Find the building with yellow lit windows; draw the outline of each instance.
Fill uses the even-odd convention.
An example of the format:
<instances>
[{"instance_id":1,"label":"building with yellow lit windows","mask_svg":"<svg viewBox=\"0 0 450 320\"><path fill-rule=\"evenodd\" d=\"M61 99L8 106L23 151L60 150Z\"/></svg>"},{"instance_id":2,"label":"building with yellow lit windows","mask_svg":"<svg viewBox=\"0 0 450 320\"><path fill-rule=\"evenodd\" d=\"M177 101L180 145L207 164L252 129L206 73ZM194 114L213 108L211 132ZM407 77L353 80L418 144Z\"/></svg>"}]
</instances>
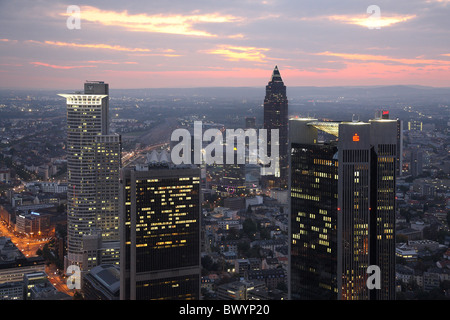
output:
<instances>
[{"instance_id":1,"label":"building with yellow lit windows","mask_svg":"<svg viewBox=\"0 0 450 320\"><path fill-rule=\"evenodd\" d=\"M290 284L289 291L291 299L360 300L376 299L389 300L395 298L395 186L397 153L397 120L377 119L366 122L357 121L347 122L323 122L316 119L290 119L291 164L290 185L291 192L290 245ZM380 268L380 289L369 289L367 282L368 277L367 268L373 264ZM329 138L319 141L319 131L325 132Z\"/></svg>"},{"instance_id":2,"label":"building with yellow lit windows","mask_svg":"<svg viewBox=\"0 0 450 320\"><path fill-rule=\"evenodd\" d=\"M121 217L121 277L120 295L122 300L192 300L200 298L201 269L200 260L200 168L189 165L174 165L170 162L168 154L164 151L158 154L155 150L150 158L153 162L122 170L121 193L122 200Z\"/></svg>"},{"instance_id":3,"label":"building with yellow lit windows","mask_svg":"<svg viewBox=\"0 0 450 320\"><path fill-rule=\"evenodd\" d=\"M67 178L68 182L67 195L67 256L65 260L65 267L76 265L80 267L81 271L86 272L101 263L119 264L119 182L121 162L121 136L109 133L109 85L101 81L87 81L84 85L84 93L58 94L66 99L67 109Z\"/></svg>"}]
</instances>

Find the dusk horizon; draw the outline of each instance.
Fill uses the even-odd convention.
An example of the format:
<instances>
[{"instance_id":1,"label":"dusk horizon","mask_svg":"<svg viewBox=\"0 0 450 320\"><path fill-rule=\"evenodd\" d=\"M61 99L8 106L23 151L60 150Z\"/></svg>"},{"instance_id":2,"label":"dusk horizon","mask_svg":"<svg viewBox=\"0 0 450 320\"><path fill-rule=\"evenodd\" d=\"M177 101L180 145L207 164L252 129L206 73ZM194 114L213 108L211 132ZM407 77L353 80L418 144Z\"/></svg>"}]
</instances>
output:
<instances>
[{"instance_id":1,"label":"dusk horizon","mask_svg":"<svg viewBox=\"0 0 450 320\"><path fill-rule=\"evenodd\" d=\"M189 316L219 318L239 315L272 318L297 316L302 307L336 318L340 307L357 316L345 303L325 309L326 301L410 301L412 308L398 308L387 313L398 319L416 311L419 301L450 299L450 0L306 1L280 0L198 0L146 1L0 0L0 301L146 301L153 315L162 314L171 319Z\"/></svg>"},{"instance_id":2,"label":"dusk horizon","mask_svg":"<svg viewBox=\"0 0 450 320\"><path fill-rule=\"evenodd\" d=\"M170 4L136 1L130 4L99 0L94 5L74 4L69 1L54 2L45 0L35 2L22 0L0 3L0 50L0 88L70 88L87 79L99 79L108 83L114 88L173 88L247 86L260 86L267 82L274 66L278 65L288 86L336 86L417 85L439 87L450 87L450 49L446 43L449 33L447 14L449 1L436 0L422 1L380 1L375 5L361 4L345 1L336 5L332 3L294 3L287 1L236 1L224 3L215 1L177 2Z\"/></svg>"},{"instance_id":3,"label":"dusk horizon","mask_svg":"<svg viewBox=\"0 0 450 320\"><path fill-rule=\"evenodd\" d=\"M393 84L355 85L297 85L289 86L289 89L298 88L324 88L322 89L331 88L371 88L394 87L424 88L437 89L450 89L450 85L446 86L437 86L414 84ZM196 86L188 87L190 86L145 87L111 87L110 90L158 90L158 89L162 90L171 89L175 90L180 89L180 90L199 89L246 89L244 88L253 89L259 89L264 90L265 85L264 84L260 85L224 86ZM63 87L59 88L57 87L45 88L33 87L29 88L19 87L0 87L0 90L18 90L25 91L29 90L36 91L49 91L82 90L82 83L92 81L92 80L80 80L77 88ZM102 80L95 80L96 81L104 81Z\"/></svg>"}]
</instances>

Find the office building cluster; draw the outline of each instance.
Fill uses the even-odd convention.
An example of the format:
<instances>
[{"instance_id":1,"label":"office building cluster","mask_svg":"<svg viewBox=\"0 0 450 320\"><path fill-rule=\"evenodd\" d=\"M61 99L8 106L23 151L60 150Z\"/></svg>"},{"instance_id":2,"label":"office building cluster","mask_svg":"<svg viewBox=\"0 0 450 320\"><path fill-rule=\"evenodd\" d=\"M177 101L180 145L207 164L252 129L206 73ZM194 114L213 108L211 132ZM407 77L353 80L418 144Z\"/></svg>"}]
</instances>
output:
<instances>
[{"instance_id":1,"label":"office building cluster","mask_svg":"<svg viewBox=\"0 0 450 320\"><path fill-rule=\"evenodd\" d=\"M288 96L279 70L276 66L267 85L263 106L263 129L268 129L268 151L276 146L279 151L274 174L264 176L265 164L233 164L217 163L173 164L169 150L162 147L147 149L143 162L124 165L122 157L122 136L110 130L109 85L101 81L86 81L83 92L59 94L66 99L67 115L67 184L41 182L28 186L67 194L67 237L55 242L60 254L65 257L63 269L80 270L75 275L80 282L78 290L86 300L195 300L203 299L244 300L284 299L295 300L394 300L398 289L399 269L405 278L411 273L409 269L397 266L398 258L416 259L414 232L405 234L410 243L396 245L398 201L396 180L405 173L405 162L414 178L422 175L424 158L420 148L411 148L406 159L403 147L403 122L398 119L390 119L388 110L379 110L369 121L361 121L357 118L339 121L309 117L289 117ZM42 259L31 259L15 254L8 239L0 237L0 290L3 296L13 299L40 299L50 297L52 284L46 276ZM50 233L54 225L45 205L35 200L17 218L16 224L21 233ZM245 118L245 130L258 129L256 118L250 116ZM2 169L0 178L10 180L8 171ZM369 282L375 267L375 289ZM408 128L422 129L417 123L408 123ZM272 138L273 129L278 131L278 140ZM441 266L448 265L443 258Z\"/></svg>"},{"instance_id":2,"label":"office building cluster","mask_svg":"<svg viewBox=\"0 0 450 320\"><path fill-rule=\"evenodd\" d=\"M267 267L276 255L264 259L265 266L237 256L232 240L217 239L210 224L205 234L202 221L202 177L200 165L173 164L168 151L151 151L145 163L121 168L121 136L108 132L109 92L108 84L101 82L86 82L84 93L60 94L67 99L68 219L67 257L66 265L78 265L92 295L92 287L104 292L103 296L132 300L173 299L200 299L202 283L202 250L205 246L204 235L209 234L209 243L224 248L223 255L235 272L252 284L247 286L255 290L259 281L273 288L282 280L288 288L288 299L395 299L395 183L400 161L399 121L389 118L385 111L369 121L322 121L311 118L288 118L288 98L280 72L276 66L268 85L264 102L264 129L279 131L279 142L268 137L269 145L278 144L279 152L275 174L262 177L262 188L279 192L287 190L289 196L285 200L290 223L285 268L279 270ZM230 218L227 223L219 219L220 228L241 230L245 227L232 218L243 208L251 222L252 212L258 207L239 203L240 197L227 197L227 206L238 209L233 213L215 210L215 217L226 215ZM217 164L212 172L223 172L223 185L245 188L245 180L240 181L245 166ZM379 266L381 289L370 289L367 284L368 266ZM246 128L254 128L257 124L250 116L245 123ZM221 285L216 298L225 295ZM120 295L111 291L113 286L120 289ZM103 270L97 270L101 265L110 266ZM262 239L257 248L266 245ZM112 281L102 280L101 274ZM276 284L268 285L268 279Z\"/></svg>"}]
</instances>

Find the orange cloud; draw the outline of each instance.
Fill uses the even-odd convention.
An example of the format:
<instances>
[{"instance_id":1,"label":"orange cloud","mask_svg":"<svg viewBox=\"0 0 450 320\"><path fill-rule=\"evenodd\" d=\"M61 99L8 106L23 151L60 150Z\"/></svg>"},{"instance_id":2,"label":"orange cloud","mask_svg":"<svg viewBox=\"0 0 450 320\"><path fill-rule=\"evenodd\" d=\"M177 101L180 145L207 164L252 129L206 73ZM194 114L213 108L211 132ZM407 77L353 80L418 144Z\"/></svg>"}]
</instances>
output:
<instances>
[{"instance_id":1,"label":"orange cloud","mask_svg":"<svg viewBox=\"0 0 450 320\"><path fill-rule=\"evenodd\" d=\"M224 56L227 60L232 61L239 61L241 60L257 62L266 62L267 56L263 53L271 50L267 48L236 46L223 45L219 45L214 49L202 51L209 54L215 54Z\"/></svg>"},{"instance_id":2,"label":"orange cloud","mask_svg":"<svg viewBox=\"0 0 450 320\"><path fill-rule=\"evenodd\" d=\"M369 17L365 15L356 16L334 15L327 18L332 21L336 21L348 24L352 24L364 27L371 28L375 28L388 27L396 24L401 22L405 22L412 19L416 17L416 15L400 16L401 15L395 16L386 16L382 15L377 19Z\"/></svg>"},{"instance_id":3,"label":"orange cloud","mask_svg":"<svg viewBox=\"0 0 450 320\"><path fill-rule=\"evenodd\" d=\"M171 53L175 51L172 49L158 49L159 52L154 52L153 50L146 48L134 48L124 47L119 45L97 44L88 44L72 43L57 41L46 41L42 42L33 40L29 40L25 42L31 43L35 43L39 44L56 46L67 47L79 48L96 49L100 49L118 51L134 53L148 53L148 55L154 55L170 57L177 57L181 55Z\"/></svg>"},{"instance_id":4,"label":"orange cloud","mask_svg":"<svg viewBox=\"0 0 450 320\"><path fill-rule=\"evenodd\" d=\"M1 40L0 38L0 42L11 42L16 43L17 41L18 40L14 40L3 38Z\"/></svg>"},{"instance_id":5,"label":"orange cloud","mask_svg":"<svg viewBox=\"0 0 450 320\"><path fill-rule=\"evenodd\" d=\"M242 34L236 34L228 36L228 38L233 39L243 39L246 37Z\"/></svg>"},{"instance_id":6,"label":"orange cloud","mask_svg":"<svg viewBox=\"0 0 450 320\"><path fill-rule=\"evenodd\" d=\"M416 15L387 15L381 14L379 18L373 17L367 14L360 15L336 15L313 17L307 17L301 18L301 20L310 21L320 21L325 20L334 21L347 24L351 24L369 28L377 28L393 26L393 25L410 20L416 17Z\"/></svg>"},{"instance_id":7,"label":"orange cloud","mask_svg":"<svg viewBox=\"0 0 450 320\"><path fill-rule=\"evenodd\" d=\"M200 23L223 23L241 21L241 18L230 15L221 15L217 13L207 14L198 14L184 15L176 14L167 15L157 14L153 15L143 14L129 14L127 10L119 12L103 10L90 6L83 6L81 9L81 17L83 21L93 22L108 26L117 26L132 31L174 34L191 36L212 37L217 36L206 31L194 29L194 25ZM71 14L63 13L62 15L67 16Z\"/></svg>"},{"instance_id":8,"label":"orange cloud","mask_svg":"<svg viewBox=\"0 0 450 320\"><path fill-rule=\"evenodd\" d=\"M94 68L96 67L91 65L83 66L68 66L54 65L46 63L40 62L30 62L30 64L32 64L36 66L42 66L51 68L56 69L68 69L85 68Z\"/></svg>"},{"instance_id":9,"label":"orange cloud","mask_svg":"<svg viewBox=\"0 0 450 320\"><path fill-rule=\"evenodd\" d=\"M101 49L105 49L117 51L139 52L149 52L152 50L145 48L132 48L124 47L119 45L97 44L86 44L72 43L56 41L44 41L43 44L51 45L56 46L64 46L69 47L84 48ZM36 41L31 40L30 42L37 43L41 43L42 45L42 42Z\"/></svg>"},{"instance_id":10,"label":"orange cloud","mask_svg":"<svg viewBox=\"0 0 450 320\"><path fill-rule=\"evenodd\" d=\"M111 64L115 65L124 64L137 64L137 62L128 61L122 62L115 62L111 60L90 60L92 61L87 61L88 63L103 64Z\"/></svg>"}]
</instances>

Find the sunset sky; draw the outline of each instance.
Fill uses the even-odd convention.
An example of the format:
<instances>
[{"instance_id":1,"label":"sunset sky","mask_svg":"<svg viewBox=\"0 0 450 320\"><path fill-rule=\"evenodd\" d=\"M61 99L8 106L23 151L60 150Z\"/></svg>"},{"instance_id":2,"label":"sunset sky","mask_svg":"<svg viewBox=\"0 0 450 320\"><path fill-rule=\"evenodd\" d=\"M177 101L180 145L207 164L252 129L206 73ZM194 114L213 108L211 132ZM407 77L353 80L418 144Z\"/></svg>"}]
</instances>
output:
<instances>
[{"instance_id":1,"label":"sunset sky","mask_svg":"<svg viewBox=\"0 0 450 320\"><path fill-rule=\"evenodd\" d=\"M232 86L265 86L276 64L287 86L398 85L421 85L441 87L450 87L450 0L405 0L368 2L355 0L332 1L324 0L309 1L285 0L229 0L111 1L0 0L0 88L47 89L80 89L84 80L102 80L110 84L111 89L179 87ZM72 4L80 8L80 29L68 29L67 20L72 18L66 9ZM366 11L371 4L380 7L380 19Z\"/></svg>"}]
</instances>

